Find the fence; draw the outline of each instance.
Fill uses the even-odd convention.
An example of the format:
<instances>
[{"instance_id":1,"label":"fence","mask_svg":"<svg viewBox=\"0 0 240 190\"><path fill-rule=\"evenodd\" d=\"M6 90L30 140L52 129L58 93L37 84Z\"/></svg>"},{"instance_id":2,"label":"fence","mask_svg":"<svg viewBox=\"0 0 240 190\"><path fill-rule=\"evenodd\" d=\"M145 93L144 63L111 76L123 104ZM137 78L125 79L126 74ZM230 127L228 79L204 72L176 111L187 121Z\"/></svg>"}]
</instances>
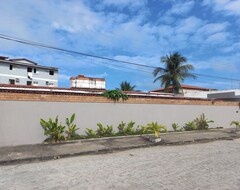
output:
<instances>
[{"instance_id":1,"label":"fence","mask_svg":"<svg viewBox=\"0 0 240 190\"><path fill-rule=\"evenodd\" d=\"M0 117L0 146L6 146L26 144L41 143L45 138L39 122L40 118L48 119L50 117L54 118L58 115L60 120L64 123L66 117L70 117L72 113L76 113L76 125L80 128L79 133L84 134L85 128L89 128L96 129L98 122L105 124L112 124L116 130L118 124L122 121L126 122L133 121L140 125L144 125L153 121L166 125L170 130L172 122L176 122L180 125L192 120L197 117L203 112L208 119L215 120L211 127L229 127L231 121L240 119L239 102L230 102L214 101L197 99L175 98L147 97L130 97L128 101L115 103L100 96L59 94L18 93L0 92L0 108L1 112Z\"/></svg>"}]
</instances>

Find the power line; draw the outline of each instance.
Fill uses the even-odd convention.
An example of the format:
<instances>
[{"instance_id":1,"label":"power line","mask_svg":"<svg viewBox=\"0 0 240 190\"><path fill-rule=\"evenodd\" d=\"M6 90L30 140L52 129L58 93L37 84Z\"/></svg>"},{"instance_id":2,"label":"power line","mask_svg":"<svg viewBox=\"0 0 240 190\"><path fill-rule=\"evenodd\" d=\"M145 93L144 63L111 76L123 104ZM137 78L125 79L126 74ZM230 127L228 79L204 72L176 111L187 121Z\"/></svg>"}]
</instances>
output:
<instances>
[{"instance_id":1,"label":"power line","mask_svg":"<svg viewBox=\"0 0 240 190\"><path fill-rule=\"evenodd\" d=\"M74 51L56 47L31 41L14 37L2 34L0 34L0 38L3 39L12 41L27 45L35 46L37 47L51 49L57 51L73 54L75 54L88 57L105 60L114 62L118 62L127 64L137 66L154 69L155 69L158 67L142 64L126 61L114 59L106 57L99 56L85 53ZM202 76L206 77L224 79L224 80L239 81L240 83L240 79L236 79L224 77L210 75L198 73L191 73L198 76ZM115 65L117 67L123 67L125 66ZM143 72L148 72L146 71L145 71ZM141 71L143 71L142 69Z\"/></svg>"},{"instance_id":2,"label":"power line","mask_svg":"<svg viewBox=\"0 0 240 190\"><path fill-rule=\"evenodd\" d=\"M7 40L13 41L24 44L40 47L45 48L52 49L58 51L65 52L73 54L77 54L90 57L102 59L110 61L119 62L133 65L138 66L151 68L155 68L157 67L146 65L125 61L109 58L95 55L79 52L65 49L56 47L43 44L35 42L22 39L9 36L1 34L0 33L0 38Z\"/></svg>"}]
</instances>

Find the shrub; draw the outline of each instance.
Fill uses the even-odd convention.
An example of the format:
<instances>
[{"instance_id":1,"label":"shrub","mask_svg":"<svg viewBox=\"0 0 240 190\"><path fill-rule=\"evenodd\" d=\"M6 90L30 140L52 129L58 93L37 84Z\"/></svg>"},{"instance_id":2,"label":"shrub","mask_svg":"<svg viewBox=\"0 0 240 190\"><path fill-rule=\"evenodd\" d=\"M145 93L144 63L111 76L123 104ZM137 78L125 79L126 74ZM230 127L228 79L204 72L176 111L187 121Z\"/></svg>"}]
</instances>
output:
<instances>
[{"instance_id":1,"label":"shrub","mask_svg":"<svg viewBox=\"0 0 240 190\"><path fill-rule=\"evenodd\" d=\"M233 121L229 124L231 125L235 125L236 128L240 128L240 121Z\"/></svg>"},{"instance_id":2,"label":"shrub","mask_svg":"<svg viewBox=\"0 0 240 190\"><path fill-rule=\"evenodd\" d=\"M135 134L144 134L145 130L145 126L140 126L138 125L135 131Z\"/></svg>"},{"instance_id":3,"label":"shrub","mask_svg":"<svg viewBox=\"0 0 240 190\"><path fill-rule=\"evenodd\" d=\"M194 121L196 125L197 130L203 130L208 129L209 125L209 123L213 123L215 121L211 120L208 120L203 113L202 113L198 119L197 117Z\"/></svg>"},{"instance_id":4,"label":"shrub","mask_svg":"<svg viewBox=\"0 0 240 190\"><path fill-rule=\"evenodd\" d=\"M183 129L186 131L190 131L198 129L197 128L194 121L190 121L192 122L188 122L184 125Z\"/></svg>"},{"instance_id":5,"label":"shrub","mask_svg":"<svg viewBox=\"0 0 240 190\"><path fill-rule=\"evenodd\" d=\"M111 99L115 102L120 100L121 99L124 101L128 99L128 96L125 94L120 90L108 90L102 94L103 96L109 99Z\"/></svg>"},{"instance_id":6,"label":"shrub","mask_svg":"<svg viewBox=\"0 0 240 190\"><path fill-rule=\"evenodd\" d=\"M175 132L182 131L182 129L177 123L173 123L172 126L172 127Z\"/></svg>"},{"instance_id":7,"label":"shrub","mask_svg":"<svg viewBox=\"0 0 240 190\"><path fill-rule=\"evenodd\" d=\"M131 121L127 124L122 122L118 125L118 134L123 135L132 135L136 133L136 130L134 128L135 122Z\"/></svg>"},{"instance_id":8,"label":"shrub","mask_svg":"<svg viewBox=\"0 0 240 190\"><path fill-rule=\"evenodd\" d=\"M148 123L146 127L145 128L144 132L152 132L154 133L154 137L157 138L159 137L161 131L162 132L167 132L167 129L164 125L160 125L156 122L151 122L153 123Z\"/></svg>"},{"instance_id":9,"label":"shrub","mask_svg":"<svg viewBox=\"0 0 240 190\"><path fill-rule=\"evenodd\" d=\"M94 131L91 129L87 128L86 127L85 132L87 136L87 138L97 138L98 137Z\"/></svg>"},{"instance_id":10,"label":"shrub","mask_svg":"<svg viewBox=\"0 0 240 190\"><path fill-rule=\"evenodd\" d=\"M98 128L96 132L96 135L100 137L113 136L114 136L114 133L112 125L109 126L108 124L105 128L103 125L104 124L99 123L97 124Z\"/></svg>"},{"instance_id":11,"label":"shrub","mask_svg":"<svg viewBox=\"0 0 240 190\"><path fill-rule=\"evenodd\" d=\"M79 128L76 127L76 124L73 123L75 118L75 114L72 114L72 115L69 120L69 118L66 118L66 123L65 121L67 128L68 129L64 132L67 134L67 137L66 137L68 140L80 138L79 137L78 133L77 135L76 132Z\"/></svg>"},{"instance_id":12,"label":"shrub","mask_svg":"<svg viewBox=\"0 0 240 190\"><path fill-rule=\"evenodd\" d=\"M122 135L126 135L125 132L126 123L123 123L123 120L118 126L118 134Z\"/></svg>"},{"instance_id":13,"label":"shrub","mask_svg":"<svg viewBox=\"0 0 240 190\"><path fill-rule=\"evenodd\" d=\"M57 115L55 119L53 122L52 118L49 118L48 122L41 118L40 121L40 123L44 130L44 135L48 137L47 138L45 141L55 142L59 142L60 141L65 140L64 133L65 126L62 126L61 123L59 125L58 121L58 117Z\"/></svg>"}]
</instances>

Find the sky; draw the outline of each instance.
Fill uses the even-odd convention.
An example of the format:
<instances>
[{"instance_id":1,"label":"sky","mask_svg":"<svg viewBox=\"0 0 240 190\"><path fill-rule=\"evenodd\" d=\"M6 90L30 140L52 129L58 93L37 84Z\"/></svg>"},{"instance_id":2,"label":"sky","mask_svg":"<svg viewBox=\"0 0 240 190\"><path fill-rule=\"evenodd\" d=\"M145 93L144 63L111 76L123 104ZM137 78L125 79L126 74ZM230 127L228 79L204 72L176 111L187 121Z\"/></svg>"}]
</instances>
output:
<instances>
[{"instance_id":1,"label":"sky","mask_svg":"<svg viewBox=\"0 0 240 190\"><path fill-rule=\"evenodd\" d=\"M163 67L160 58L174 52L178 52L188 59L188 64L192 64L195 69L193 73L216 76L224 78L209 77L198 75L196 79L185 79L184 84L211 88L224 89L240 88L240 0L113 0L1 0L0 34L6 35L78 52L120 60L157 67ZM154 69L88 57L77 54L72 54L29 46L6 40L0 38L0 55L12 58L27 58L41 65L51 66L59 68L59 87L70 87L70 77L79 75L106 78L106 89L116 89L122 81L127 81L136 86L136 90L147 91L160 88L160 82L153 83L154 79L152 73Z\"/></svg>"}]
</instances>

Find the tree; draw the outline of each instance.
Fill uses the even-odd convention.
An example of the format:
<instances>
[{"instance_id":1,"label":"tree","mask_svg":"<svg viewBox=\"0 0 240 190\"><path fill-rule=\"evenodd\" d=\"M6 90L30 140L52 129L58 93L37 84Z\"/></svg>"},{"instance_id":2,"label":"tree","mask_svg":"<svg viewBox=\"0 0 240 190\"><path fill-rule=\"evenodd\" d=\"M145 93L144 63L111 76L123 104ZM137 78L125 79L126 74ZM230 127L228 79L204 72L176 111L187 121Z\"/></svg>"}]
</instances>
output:
<instances>
[{"instance_id":1,"label":"tree","mask_svg":"<svg viewBox=\"0 0 240 190\"><path fill-rule=\"evenodd\" d=\"M131 82L124 81L122 82L121 82L120 86L120 90L125 91L134 91L134 90L136 86L134 84L133 86L129 83Z\"/></svg>"},{"instance_id":2,"label":"tree","mask_svg":"<svg viewBox=\"0 0 240 190\"><path fill-rule=\"evenodd\" d=\"M177 52L175 52L175 53L161 57L161 62L165 65L164 69L163 67L158 67L154 69L153 73L154 77L156 77L154 81L155 82L159 80L166 91L168 87L172 87L172 92L175 93L179 93L181 89L181 85L180 83L185 80L184 79L189 77L191 78L195 78L197 77L189 72L189 71L194 70L194 67L190 64L183 64L187 62L187 59Z\"/></svg>"}]
</instances>

